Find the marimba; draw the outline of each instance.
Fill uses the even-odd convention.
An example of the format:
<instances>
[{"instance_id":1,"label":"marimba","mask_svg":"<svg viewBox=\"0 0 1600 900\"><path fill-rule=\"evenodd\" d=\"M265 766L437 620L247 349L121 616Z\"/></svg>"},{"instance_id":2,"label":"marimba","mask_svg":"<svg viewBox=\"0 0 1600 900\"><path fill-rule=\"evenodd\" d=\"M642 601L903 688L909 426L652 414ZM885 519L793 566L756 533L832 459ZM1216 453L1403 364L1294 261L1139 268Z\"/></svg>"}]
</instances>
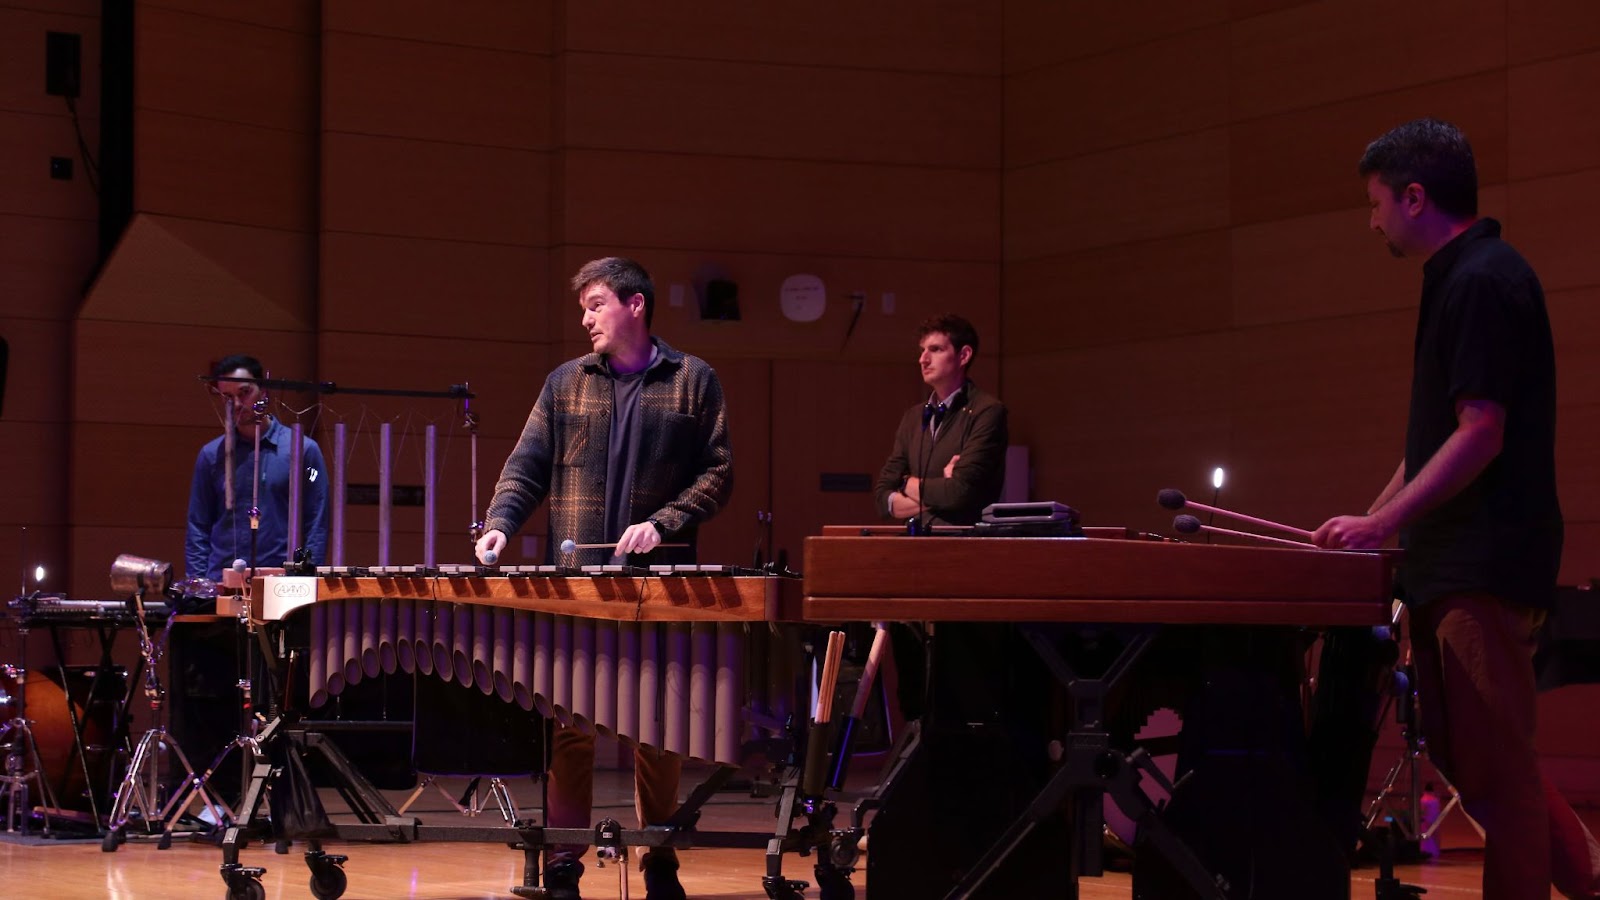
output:
<instances>
[{"instance_id":1,"label":"marimba","mask_svg":"<svg viewBox=\"0 0 1600 900\"><path fill-rule=\"evenodd\" d=\"M323 568L317 576L263 577L255 592L258 619L275 621L304 608L309 621L309 695L316 707L360 680L398 671L436 676L591 732L697 759L738 766L744 730L746 643L749 624L781 619L795 603L794 581L725 566L591 567L568 569L553 566L477 567L446 566L436 570L410 567L359 570Z\"/></svg>"},{"instance_id":2,"label":"marimba","mask_svg":"<svg viewBox=\"0 0 1600 900\"><path fill-rule=\"evenodd\" d=\"M1389 620L1395 558L1393 553L1198 544L1155 539L1117 529L1092 529L1093 533L1121 537L984 537L863 535L861 529L833 525L805 542L803 618L813 621L908 620L948 621L1302 625L1312 627L1384 624Z\"/></svg>"},{"instance_id":3,"label":"marimba","mask_svg":"<svg viewBox=\"0 0 1600 900\"><path fill-rule=\"evenodd\" d=\"M813 621L889 620L935 622L928 669L932 697L917 733L850 821L860 823L862 808L875 808L866 897L975 898L1014 896L1077 897L1078 874L1100 875L1101 807L1107 793L1149 833L1139 862L1177 875L1134 874L1136 889L1152 896L1220 897L1217 876L1266 887L1264 895L1330 900L1350 885L1343 851L1324 829L1296 827L1313 816L1310 800L1278 771L1298 771L1296 742L1273 743L1300 725L1298 715L1282 715L1298 700L1279 703L1274 674L1231 652L1218 653L1227 669L1186 673L1205 699L1233 711L1223 726L1204 703L1185 709L1199 776L1158 815L1137 782L1154 768L1114 748L1105 715L1108 698L1159 630L1186 625L1245 639L1244 647L1292 646L1294 629L1387 624L1393 595L1394 554L1181 543L1115 529L1087 529L1084 537L891 536L875 529L834 527L806 540L801 617ZM1273 810L1275 822L1250 832L1217 834L1215 811L1214 796L1233 804L1248 793ZM818 854L818 878L826 883L848 875L859 827ZM1051 678L1072 702L1065 730L1048 725L1052 698L1017 694ZM1077 635L1101 649L1120 647L1114 659L1085 669L1071 656ZM804 835L828 828L831 808L792 838L783 821L784 846L806 851ZM935 799L955 782L967 796L961 807ZM1061 761L1049 766L1043 742L1054 732ZM768 884L781 884L780 861L769 850ZM1216 842L1247 845L1243 854Z\"/></svg>"}]
</instances>

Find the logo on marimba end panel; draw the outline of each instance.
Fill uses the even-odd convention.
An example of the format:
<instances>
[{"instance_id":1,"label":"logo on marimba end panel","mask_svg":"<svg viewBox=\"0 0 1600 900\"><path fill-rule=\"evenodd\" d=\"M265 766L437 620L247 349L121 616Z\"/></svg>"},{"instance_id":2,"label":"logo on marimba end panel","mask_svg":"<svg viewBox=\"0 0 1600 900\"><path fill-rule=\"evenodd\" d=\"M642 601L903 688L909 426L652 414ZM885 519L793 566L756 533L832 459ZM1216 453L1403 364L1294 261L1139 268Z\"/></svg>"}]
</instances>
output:
<instances>
[{"instance_id":1,"label":"logo on marimba end panel","mask_svg":"<svg viewBox=\"0 0 1600 900\"><path fill-rule=\"evenodd\" d=\"M318 595L317 578L301 576L267 576L263 581L263 604L262 617L267 620L278 620L292 610L315 602Z\"/></svg>"},{"instance_id":2,"label":"logo on marimba end panel","mask_svg":"<svg viewBox=\"0 0 1600 900\"><path fill-rule=\"evenodd\" d=\"M272 597L283 599L304 599L314 597L314 587L310 584L301 581L279 580L275 579L271 586Z\"/></svg>"}]
</instances>

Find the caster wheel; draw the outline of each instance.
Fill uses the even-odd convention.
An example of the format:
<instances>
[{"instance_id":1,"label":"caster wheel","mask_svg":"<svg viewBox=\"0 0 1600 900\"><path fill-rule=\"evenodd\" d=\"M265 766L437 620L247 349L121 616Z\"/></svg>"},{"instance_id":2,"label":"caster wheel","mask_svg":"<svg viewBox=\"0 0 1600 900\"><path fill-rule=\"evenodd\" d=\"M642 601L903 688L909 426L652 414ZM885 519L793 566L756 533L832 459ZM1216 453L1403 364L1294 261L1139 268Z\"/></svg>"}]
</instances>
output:
<instances>
[{"instance_id":1,"label":"caster wheel","mask_svg":"<svg viewBox=\"0 0 1600 900\"><path fill-rule=\"evenodd\" d=\"M347 876L344 870L338 866L323 866L320 871L313 872L309 882L311 892L317 900L337 900L345 891L347 887Z\"/></svg>"},{"instance_id":2,"label":"caster wheel","mask_svg":"<svg viewBox=\"0 0 1600 900\"><path fill-rule=\"evenodd\" d=\"M819 866L815 872L817 879L820 900L855 900L855 893L853 885L844 873L836 869L826 870Z\"/></svg>"},{"instance_id":3,"label":"caster wheel","mask_svg":"<svg viewBox=\"0 0 1600 900\"><path fill-rule=\"evenodd\" d=\"M116 851L118 847L122 842L122 835L120 831L113 830L106 833L103 838L101 845L102 852L110 853Z\"/></svg>"},{"instance_id":4,"label":"caster wheel","mask_svg":"<svg viewBox=\"0 0 1600 900\"><path fill-rule=\"evenodd\" d=\"M167 850L171 848L173 839L171 831L164 831L158 840L157 847L160 850Z\"/></svg>"},{"instance_id":5,"label":"caster wheel","mask_svg":"<svg viewBox=\"0 0 1600 900\"><path fill-rule=\"evenodd\" d=\"M242 887L233 888L229 890L226 900L265 900L266 893L264 886L259 880L248 880Z\"/></svg>"}]
</instances>

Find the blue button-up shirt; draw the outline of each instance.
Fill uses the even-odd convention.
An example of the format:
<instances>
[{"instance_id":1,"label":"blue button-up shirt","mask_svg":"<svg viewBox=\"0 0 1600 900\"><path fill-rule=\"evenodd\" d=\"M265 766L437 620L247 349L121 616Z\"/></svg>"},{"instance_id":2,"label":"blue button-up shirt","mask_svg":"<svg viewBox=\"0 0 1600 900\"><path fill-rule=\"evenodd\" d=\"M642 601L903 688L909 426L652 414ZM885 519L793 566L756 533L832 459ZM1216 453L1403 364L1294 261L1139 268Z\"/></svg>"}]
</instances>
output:
<instances>
[{"instance_id":1,"label":"blue button-up shirt","mask_svg":"<svg viewBox=\"0 0 1600 900\"><path fill-rule=\"evenodd\" d=\"M226 509L224 436L217 437L200 450L195 464L188 515L186 546L186 573L220 580L222 571L236 559L251 563L249 508L252 502L252 478L255 474L254 439L241 431L235 445L234 509ZM293 548L288 547L288 504L291 473L291 429L271 417L261 437L261 481L259 503L261 518L256 540L255 564L260 567L277 567L289 558ZM322 564L326 557L328 476L322 454L315 440L302 437L300 539L315 564Z\"/></svg>"}]
</instances>

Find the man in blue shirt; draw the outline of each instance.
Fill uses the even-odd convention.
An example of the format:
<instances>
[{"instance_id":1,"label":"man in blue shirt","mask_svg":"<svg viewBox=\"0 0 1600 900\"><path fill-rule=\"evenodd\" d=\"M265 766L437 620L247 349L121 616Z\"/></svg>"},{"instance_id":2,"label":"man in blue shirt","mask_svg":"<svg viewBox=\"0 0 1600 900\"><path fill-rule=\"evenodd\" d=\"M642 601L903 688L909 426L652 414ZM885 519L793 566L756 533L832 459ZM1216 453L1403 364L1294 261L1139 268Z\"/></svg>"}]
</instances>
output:
<instances>
[{"instance_id":1,"label":"man in blue shirt","mask_svg":"<svg viewBox=\"0 0 1600 900\"><path fill-rule=\"evenodd\" d=\"M327 474L321 450L312 438L302 437L301 471L291 473L292 431L272 416L255 412L254 403L264 395L258 384L246 381L218 381L214 388L231 402L236 432L231 508L228 496L226 434L213 439L200 450L195 464L188 515L185 568L189 576L202 575L216 582L236 558L259 567L279 567L297 548L288 546L289 490L292 476L301 478L300 541L314 564L323 564L327 543ZM264 378L262 363L250 356L235 353L215 364L212 375L221 378ZM255 475L255 432L261 428L261 454L259 499L260 521L252 560L249 512L253 497L252 480Z\"/></svg>"},{"instance_id":2,"label":"man in blue shirt","mask_svg":"<svg viewBox=\"0 0 1600 900\"><path fill-rule=\"evenodd\" d=\"M301 485L299 545L306 548L313 563L322 564L327 544L327 473L321 452L314 440L303 436L300 471L291 471L293 431L269 415L257 412L254 405L265 397L261 386L251 381L217 381L213 386L223 397L235 430L231 480L227 469L226 433L203 446L195 462L187 521L186 574L218 581L236 558L252 563L249 509L253 503L252 479L256 477L255 432L260 428L260 518L253 561L257 567L281 567L296 548L289 545L289 485L298 476ZM242 699L237 685L241 673L238 623L222 621L178 625L172 631L168 663L174 681L170 717L171 733L193 766L201 770L238 734ZM219 378L263 379L264 366L250 355L230 355L213 366L212 375ZM221 766L209 784L225 798L235 796L240 786L239 767Z\"/></svg>"}]
</instances>

